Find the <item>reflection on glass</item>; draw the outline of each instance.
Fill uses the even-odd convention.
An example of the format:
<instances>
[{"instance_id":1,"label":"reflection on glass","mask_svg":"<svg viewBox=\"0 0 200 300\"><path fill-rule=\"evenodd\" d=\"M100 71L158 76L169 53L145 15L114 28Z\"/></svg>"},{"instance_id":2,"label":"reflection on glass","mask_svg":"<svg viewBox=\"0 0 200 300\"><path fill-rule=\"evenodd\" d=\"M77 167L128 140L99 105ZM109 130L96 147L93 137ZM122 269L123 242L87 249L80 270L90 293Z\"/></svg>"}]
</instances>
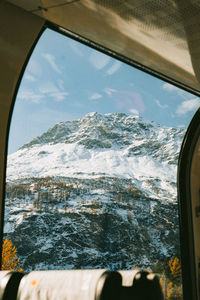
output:
<instances>
[{"instance_id":1,"label":"reflection on glass","mask_svg":"<svg viewBox=\"0 0 200 300\"><path fill-rule=\"evenodd\" d=\"M12 120L9 143L9 152L7 170L6 205L4 237L12 241L16 247L25 271L47 269L97 268L120 269L144 268L162 274L161 279L165 295L181 295L181 278L178 213L176 189L176 174L178 157L185 130L194 112L199 104L199 99L169 84L154 78L116 60L47 29L40 40L29 62L18 93Z\"/></svg>"}]
</instances>

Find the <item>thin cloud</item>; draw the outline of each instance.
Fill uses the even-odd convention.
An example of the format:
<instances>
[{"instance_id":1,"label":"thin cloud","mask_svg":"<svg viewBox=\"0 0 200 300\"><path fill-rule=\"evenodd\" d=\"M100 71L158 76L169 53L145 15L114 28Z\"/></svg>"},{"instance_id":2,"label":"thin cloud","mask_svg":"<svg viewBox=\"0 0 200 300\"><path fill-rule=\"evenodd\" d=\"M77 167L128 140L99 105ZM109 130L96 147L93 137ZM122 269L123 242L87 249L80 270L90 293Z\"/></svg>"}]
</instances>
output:
<instances>
[{"instance_id":1,"label":"thin cloud","mask_svg":"<svg viewBox=\"0 0 200 300\"><path fill-rule=\"evenodd\" d=\"M118 91L118 90L110 88L105 88L104 91L108 96L112 96L113 93L117 93Z\"/></svg>"},{"instance_id":2,"label":"thin cloud","mask_svg":"<svg viewBox=\"0 0 200 300\"><path fill-rule=\"evenodd\" d=\"M90 98L92 100L96 100L102 98L102 95L98 93L94 93Z\"/></svg>"},{"instance_id":3,"label":"thin cloud","mask_svg":"<svg viewBox=\"0 0 200 300\"><path fill-rule=\"evenodd\" d=\"M62 79L58 79L57 82L57 86L58 84L59 89L64 91L65 89L64 85L64 81Z\"/></svg>"},{"instance_id":4,"label":"thin cloud","mask_svg":"<svg viewBox=\"0 0 200 300\"><path fill-rule=\"evenodd\" d=\"M66 97L70 94L66 92L58 92L56 93L51 93L50 96L51 98L52 96L53 100L58 101L56 102L61 102L66 99Z\"/></svg>"},{"instance_id":5,"label":"thin cloud","mask_svg":"<svg viewBox=\"0 0 200 300\"><path fill-rule=\"evenodd\" d=\"M128 112L134 112L134 114L144 112L146 109L144 102L142 98L141 94L131 91L124 90L126 91L120 90L118 90L110 88L105 88L104 91L113 101L115 105L118 110L125 110Z\"/></svg>"},{"instance_id":6,"label":"thin cloud","mask_svg":"<svg viewBox=\"0 0 200 300\"><path fill-rule=\"evenodd\" d=\"M83 55L83 54L80 48L78 43L72 40L70 40L69 43L69 45L71 48L78 56L82 57Z\"/></svg>"},{"instance_id":7,"label":"thin cloud","mask_svg":"<svg viewBox=\"0 0 200 300\"><path fill-rule=\"evenodd\" d=\"M187 100L182 102L177 108L176 113L178 115L184 115L188 113L188 112L195 111L200 107L200 100L199 98L195 98L193 99Z\"/></svg>"},{"instance_id":8,"label":"thin cloud","mask_svg":"<svg viewBox=\"0 0 200 300\"><path fill-rule=\"evenodd\" d=\"M53 82L49 81L50 82L45 82L39 87L39 91L46 96L50 97L54 100L58 102L60 102L66 99L66 97L70 94L64 90L63 82L57 82L60 87L60 88L56 86Z\"/></svg>"},{"instance_id":9,"label":"thin cloud","mask_svg":"<svg viewBox=\"0 0 200 300\"><path fill-rule=\"evenodd\" d=\"M136 109L133 108L128 111L131 113L131 114L139 116L139 111Z\"/></svg>"},{"instance_id":10,"label":"thin cloud","mask_svg":"<svg viewBox=\"0 0 200 300\"><path fill-rule=\"evenodd\" d=\"M116 98L116 104L118 109L128 109L126 110L134 109L138 111L139 112L144 112L146 108L141 95L138 93L130 91L119 91L117 95L115 96Z\"/></svg>"},{"instance_id":11,"label":"thin cloud","mask_svg":"<svg viewBox=\"0 0 200 300\"><path fill-rule=\"evenodd\" d=\"M53 82L49 81L50 82L45 82L39 86L39 90L42 94L46 94L59 92L59 90Z\"/></svg>"},{"instance_id":12,"label":"thin cloud","mask_svg":"<svg viewBox=\"0 0 200 300\"><path fill-rule=\"evenodd\" d=\"M102 69L103 68L109 63L110 59L111 58L102 53L98 52L94 52L96 51L92 52L92 54L91 54L89 59L91 64L98 70Z\"/></svg>"},{"instance_id":13,"label":"thin cloud","mask_svg":"<svg viewBox=\"0 0 200 300\"><path fill-rule=\"evenodd\" d=\"M42 70L40 64L33 59L31 59L28 64L27 69L26 73L27 72L28 72L36 76L38 76L42 75Z\"/></svg>"},{"instance_id":14,"label":"thin cloud","mask_svg":"<svg viewBox=\"0 0 200 300\"><path fill-rule=\"evenodd\" d=\"M41 102L41 101L44 97L45 96L37 93L36 93L31 89L24 88L20 90L17 96L17 97L19 100L30 101L37 104Z\"/></svg>"},{"instance_id":15,"label":"thin cloud","mask_svg":"<svg viewBox=\"0 0 200 300\"><path fill-rule=\"evenodd\" d=\"M50 65L53 69L54 71L60 74L62 73L58 66L57 65L55 61L55 57L51 54L47 53L45 53L41 55L45 58L45 59Z\"/></svg>"},{"instance_id":16,"label":"thin cloud","mask_svg":"<svg viewBox=\"0 0 200 300\"><path fill-rule=\"evenodd\" d=\"M106 73L109 75L112 75L117 72L120 68L122 64L120 61L115 61L117 62L113 62L115 63L108 69Z\"/></svg>"},{"instance_id":17,"label":"thin cloud","mask_svg":"<svg viewBox=\"0 0 200 300\"><path fill-rule=\"evenodd\" d=\"M162 85L162 88L167 91L171 92L175 91L179 92L177 91L181 91L181 89L171 84L167 83L166 83Z\"/></svg>"},{"instance_id":18,"label":"thin cloud","mask_svg":"<svg viewBox=\"0 0 200 300\"><path fill-rule=\"evenodd\" d=\"M161 109L165 109L169 107L168 106L167 104L162 105L159 100L156 99L155 102L159 108L160 107Z\"/></svg>"},{"instance_id":19,"label":"thin cloud","mask_svg":"<svg viewBox=\"0 0 200 300\"><path fill-rule=\"evenodd\" d=\"M162 85L162 88L166 91L171 93L175 93L177 95L181 98L185 100L188 100L189 97L190 99L191 95L189 92L182 90L182 89L175 86L171 84L167 83L166 83Z\"/></svg>"},{"instance_id":20,"label":"thin cloud","mask_svg":"<svg viewBox=\"0 0 200 300\"><path fill-rule=\"evenodd\" d=\"M30 73L26 72L24 75L24 79L31 82L35 82L36 80L36 78L32 75Z\"/></svg>"}]
</instances>

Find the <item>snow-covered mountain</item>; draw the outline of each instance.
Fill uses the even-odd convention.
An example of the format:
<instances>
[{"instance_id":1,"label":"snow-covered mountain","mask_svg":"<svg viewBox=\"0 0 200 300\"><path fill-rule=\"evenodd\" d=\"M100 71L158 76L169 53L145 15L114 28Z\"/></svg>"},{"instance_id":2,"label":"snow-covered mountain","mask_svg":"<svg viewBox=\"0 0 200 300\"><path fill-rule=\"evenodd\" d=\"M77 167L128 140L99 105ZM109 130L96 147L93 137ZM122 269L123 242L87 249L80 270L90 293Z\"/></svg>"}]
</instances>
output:
<instances>
[{"instance_id":1,"label":"snow-covered mountain","mask_svg":"<svg viewBox=\"0 0 200 300\"><path fill-rule=\"evenodd\" d=\"M150 267L158 261L171 256L179 251L178 230L178 217L176 195L176 176L177 162L184 131L180 129L164 127L138 117L119 113L102 115L97 113L90 113L79 120L63 122L55 125L42 135L36 138L8 157L7 182L6 218L4 231L7 237L11 238L15 244L27 270L46 268L94 268L103 267L112 269L131 268L137 265L143 267Z\"/></svg>"}]
</instances>

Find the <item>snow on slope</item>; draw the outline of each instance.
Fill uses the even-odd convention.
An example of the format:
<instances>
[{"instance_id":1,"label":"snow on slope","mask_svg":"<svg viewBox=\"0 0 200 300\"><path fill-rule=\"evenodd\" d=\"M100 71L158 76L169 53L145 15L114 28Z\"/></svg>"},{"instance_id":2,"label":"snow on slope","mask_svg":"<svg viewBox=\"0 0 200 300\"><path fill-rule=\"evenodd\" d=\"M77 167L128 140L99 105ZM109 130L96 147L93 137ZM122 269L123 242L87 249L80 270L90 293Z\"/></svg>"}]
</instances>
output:
<instances>
[{"instance_id":1,"label":"snow on slope","mask_svg":"<svg viewBox=\"0 0 200 300\"><path fill-rule=\"evenodd\" d=\"M156 180L160 182L158 188L169 192L169 198L173 198L176 193L176 189L170 184L176 182L177 159L184 132L180 129L168 128L164 128L154 123L141 118L124 114L108 114L102 115L95 113L90 113L79 120L63 122L55 125L42 135L36 138L13 154L9 155L8 159L7 178L8 182L19 178L34 177L59 176L82 178L88 178L96 176L108 176L132 179L142 188L147 190L151 189L146 182L151 179Z\"/></svg>"},{"instance_id":2,"label":"snow on slope","mask_svg":"<svg viewBox=\"0 0 200 300\"><path fill-rule=\"evenodd\" d=\"M74 177L75 176L85 177L92 176L93 172L100 174L105 174L109 176L114 176L126 178L130 178L132 177L141 180L146 177L151 177L156 178L167 179L171 181L175 181L176 169L175 165L168 165L166 162L160 163L148 156L149 155L138 157L129 157L126 155L127 149L123 149L115 150L111 149L102 151L86 149L83 146L76 143L72 144L65 144L59 143L55 145L35 145L27 151L27 149L22 149L9 156L7 177L9 181L21 177L29 177L60 176Z\"/></svg>"}]
</instances>

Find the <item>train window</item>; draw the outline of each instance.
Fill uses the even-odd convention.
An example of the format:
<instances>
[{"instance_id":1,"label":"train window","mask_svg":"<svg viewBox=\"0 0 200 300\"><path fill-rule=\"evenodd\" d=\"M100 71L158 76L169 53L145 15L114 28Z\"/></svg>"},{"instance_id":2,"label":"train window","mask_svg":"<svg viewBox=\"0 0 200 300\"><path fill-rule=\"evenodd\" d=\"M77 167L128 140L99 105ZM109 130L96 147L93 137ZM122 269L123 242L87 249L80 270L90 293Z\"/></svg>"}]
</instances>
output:
<instances>
[{"instance_id":1,"label":"train window","mask_svg":"<svg viewBox=\"0 0 200 300\"><path fill-rule=\"evenodd\" d=\"M166 298L175 295L181 300L182 290L176 172L179 154L185 131L200 101L197 97L170 84L162 81L68 37L47 29L40 39L31 57L24 74L15 103L10 129L7 165L4 234L4 243L10 240L15 247L22 267L26 272L31 270L105 268L113 270L138 268L152 270L160 275Z\"/></svg>"}]
</instances>

